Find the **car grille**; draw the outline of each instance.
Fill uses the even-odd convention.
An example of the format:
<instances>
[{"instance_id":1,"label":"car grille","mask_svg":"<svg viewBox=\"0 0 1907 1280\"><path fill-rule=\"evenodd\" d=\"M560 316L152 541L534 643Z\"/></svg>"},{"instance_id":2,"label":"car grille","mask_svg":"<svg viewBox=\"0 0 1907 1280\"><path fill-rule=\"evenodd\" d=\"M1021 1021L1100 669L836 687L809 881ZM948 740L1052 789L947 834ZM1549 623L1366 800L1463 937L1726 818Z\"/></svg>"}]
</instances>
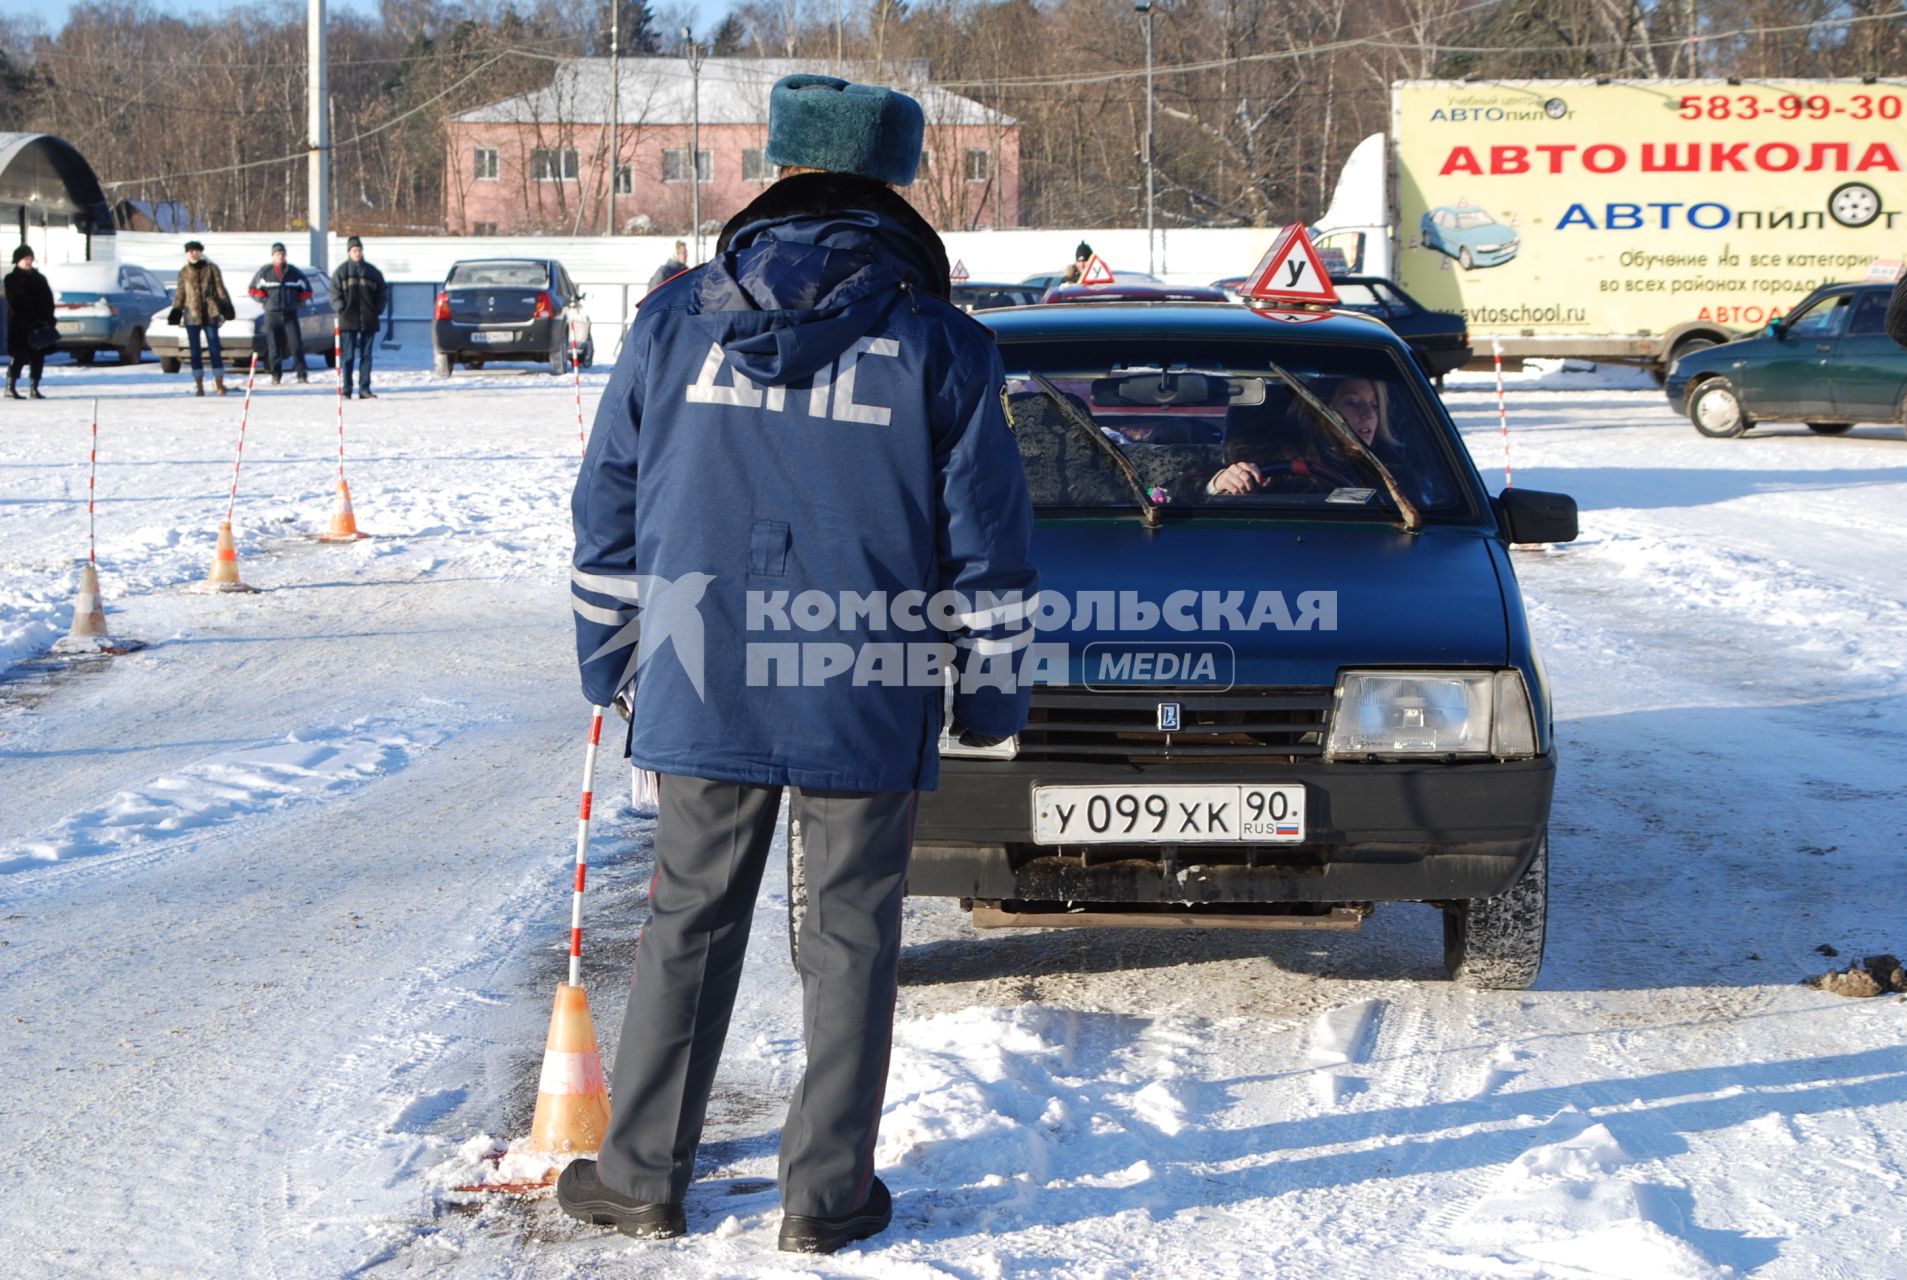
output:
<instances>
[{"instance_id":1,"label":"car grille","mask_svg":"<svg viewBox=\"0 0 1907 1280\"><path fill-rule=\"evenodd\" d=\"M1034 689L1028 723L1020 736L1019 759L1098 760L1114 758L1143 763L1183 760L1224 761L1294 760L1321 756L1332 703L1331 688L1240 688L1223 693L1176 692L1168 690L1104 692ZM1159 729L1159 707L1168 702L1180 704L1180 729L1169 733Z\"/></svg>"}]
</instances>

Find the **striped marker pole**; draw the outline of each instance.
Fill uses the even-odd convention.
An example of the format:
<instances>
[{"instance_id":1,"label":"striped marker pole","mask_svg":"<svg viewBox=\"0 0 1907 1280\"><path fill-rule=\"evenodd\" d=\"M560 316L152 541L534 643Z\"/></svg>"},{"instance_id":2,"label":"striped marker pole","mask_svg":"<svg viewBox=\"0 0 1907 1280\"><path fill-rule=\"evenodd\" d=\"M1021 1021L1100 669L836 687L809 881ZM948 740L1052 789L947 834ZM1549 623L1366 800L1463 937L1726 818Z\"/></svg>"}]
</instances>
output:
<instances>
[{"instance_id":1,"label":"striped marker pole","mask_svg":"<svg viewBox=\"0 0 1907 1280\"><path fill-rule=\"evenodd\" d=\"M251 357L241 415L241 429L239 433L229 500L225 523L230 524L233 518L242 456L253 393L258 360L257 352L254 348Z\"/></svg>"},{"instance_id":2,"label":"striped marker pole","mask_svg":"<svg viewBox=\"0 0 1907 1280\"><path fill-rule=\"evenodd\" d=\"M1510 455L1510 445L1502 370L1502 347L1500 338L1493 336L1492 341L1495 370L1496 391L1498 400L1501 434L1504 456L1505 478L1505 489L1512 487L1512 477Z\"/></svg>"},{"instance_id":3,"label":"striped marker pole","mask_svg":"<svg viewBox=\"0 0 1907 1280\"><path fill-rule=\"evenodd\" d=\"M593 786L605 708L601 706L594 706L589 733L578 823L569 966L569 986L581 987L582 906L586 881L588 840L593 801Z\"/></svg>"},{"instance_id":4,"label":"striped marker pole","mask_svg":"<svg viewBox=\"0 0 1907 1280\"><path fill-rule=\"evenodd\" d=\"M341 320L334 315L334 366L336 373L336 395L338 442L338 477L341 484L345 481L344 453L344 402L345 378L341 344Z\"/></svg>"},{"instance_id":5,"label":"striped marker pole","mask_svg":"<svg viewBox=\"0 0 1907 1280\"><path fill-rule=\"evenodd\" d=\"M573 377L576 410L579 435L579 448L586 456L587 438L583 413L580 376L580 366L574 324L568 325L568 336Z\"/></svg>"},{"instance_id":6,"label":"striped marker pole","mask_svg":"<svg viewBox=\"0 0 1907 1280\"><path fill-rule=\"evenodd\" d=\"M93 401L91 429L91 446L89 458L88 505L89 545L89 563L96 566L95 504L98 424L98 402L96 397Z\"/></svg>"}]
</instances>

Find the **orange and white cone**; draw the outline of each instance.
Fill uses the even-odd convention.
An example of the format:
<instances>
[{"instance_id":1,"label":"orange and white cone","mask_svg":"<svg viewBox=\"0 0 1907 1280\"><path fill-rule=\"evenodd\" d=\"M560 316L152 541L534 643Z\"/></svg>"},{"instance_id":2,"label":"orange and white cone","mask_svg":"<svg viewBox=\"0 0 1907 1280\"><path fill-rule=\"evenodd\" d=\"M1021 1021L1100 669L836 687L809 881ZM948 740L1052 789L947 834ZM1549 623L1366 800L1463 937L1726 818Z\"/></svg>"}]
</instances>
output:
<instances>
[{"instance_id":1,"label":"orange and white cone","mask_svg":"<svg viewBox=\"0 0 1907 1280\"><path fill-rule=\"evenodd\" d=\"M317 540L326 543L346 543L360 540L368 536L359 532L355 523L354 513L347 481L340 476L337 487L336 500L327 532L317 535Z\"/></svg>"},{"instance_id":2,"label":"orange and white cone","mask_svg":"<svg viewBox=\"0 0 1907 1280\"><path fill-rule=\"evenodd\" d=\"M224 592L249 592L255 589L241 582L231 522L220 521L214 560L211 571L206 583L208 589Z\"/></svg>"},{"instance_id":3,"label":"orange and white cone","mask_svg":"<svg viewBox=\"0 0 1907 1280\"><path fill-rule=\"evenodd\" d=\"M113 643L108 633L96 570L91 561L82 563L71 630L54 648L60 652L109 650Z\"/></svg>"},{"instance_id":4,"label":"orange and white cone","mask_svg":"<svg viewBox=\"0 0 1907 1280\"><path fill-rule=\"evenodd\" d=\"M526 1152L565 1158L599 1152L610 1121L610 1105L605 1078L584 987L562 982L557 989L530 1136L522 1149Z\"/></svg>"}]
</instances>

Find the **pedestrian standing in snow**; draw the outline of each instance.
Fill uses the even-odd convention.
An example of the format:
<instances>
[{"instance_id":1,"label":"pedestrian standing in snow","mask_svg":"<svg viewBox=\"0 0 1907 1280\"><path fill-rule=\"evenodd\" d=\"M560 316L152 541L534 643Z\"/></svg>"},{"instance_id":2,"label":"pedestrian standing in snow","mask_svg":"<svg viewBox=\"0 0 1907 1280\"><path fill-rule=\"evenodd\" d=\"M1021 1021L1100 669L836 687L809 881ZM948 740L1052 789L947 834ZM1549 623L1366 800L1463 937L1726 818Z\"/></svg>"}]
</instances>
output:
<instances>
[{"instance_id":1,"label":"pedestrian standing in snow","mask_svg":"<svg viewBox=\"0 0 1907 1280\"><path fill-rule=\"evenodd\" d=\"M218 395L225 395L224 362L220 342L220 326L223 321L235 318L235 309L218 266L205 256L202 243L193 239L184 245L187 261L180 270L175 293L175 304L169 315L169 323L184 326L188 339L195 394L202 397L205 393L201 348L202 336L208 348Z\"/></svg>"},{"instance_id":2,"label":"pedestrian standing in snow","mask_svg":"<svg viewBox=\"0 0 1907 1280\"><path fill-rule=\"evenodd\" d=\"M287 342L298 383L308 382L299 321L300 307L314 296L303 274L297 267L287 264L286 246L281 242L271 246L271 261L256 271L248 292L263 305L270 379L275 386L281 382L281 363Z\"/></svg>"},{"instance_id":3,"label":"pedestrian standing in snow","mask_svg":"<svg viewBox=\"0 0 1907 1280\"><path fill-rule=\"evenodd\" d=\"M387 292L385 280L380 271L365 259L361 239L354 235L347 241L347 260L338 267L333 276L333 296L339 323L342 365L341 378L344 398L351 398L354 368L357 372L359 399L375 398L370 388L372 359Z\"/></svg>"},{"instance_id":4,"label":"pedestrian standing in snow","mask_svg":"<svg viewBox=\"0 0 1907 1280\"><path fill-rule=\"evenodd\" d=\"M1089 244L1083 241L1077 244L1074 261L1063 272L1059 281L1063 284L1074 284L1080 282L1094 252Z\"/></svg>"},{"instance_id":5,"label":"pedestrian standing in snow","mask_svg":"<svg viewBox=\"0 0 1907 1280\"><path fill-rule=\"evenodd\" d=\"M574 608L584 693L599 706L632 688L631 760L660 775L655 878L613 1076L614 1110L599 1161L573 1161L558 1182L558 1201L572 1217L659 1239L685 1232L684 1203L784 787L801 828L809 907L797 938L808 1061L781 1135L782 1250L824 1253L887 1228L892 1202L873 1168L895 1004L902 903L918 791L936 786L944 686L940 667L907 681L763 679L764 651L792 637L750 618L751 600L988 593L1009 603L946 616L953 632L915 629L904 606L802 634L803 640L893 654L923 641L966 677L1009 666L997 686L962 677L950 730L971 744L992 744L1023 727L1029 698L1009 668L1026 654L1036 576L1026 559L1033 515L1017 450L1002 413L1002 361L987 331L949 303L949 261L937 234L892 188L914 179L924 127L920 105L894 91L797 74L772 87L767 156L785 175L726 225L713 259L645 297L602 401L574 496Z\"/></svg>"},{"instance_id":6,"label":"pedestrian standing in snow","mask_svg":"<svg viewBox=\"0 0 1907 1280\"><path fill-rule=\"evenodd\" d=\"M654 290L668 280L688 269L686 261L688 254L686 242L678 240L674 245L673 257L662 264L652 276L648 286L650 290Z\"/></svg>"},{"instance_id":7,"label":"pedestrian standing in snow","mask_svg":"<svg viewBox=\"0 0 1907 1280\"><path fill-rule=\"evenodd\" d=\"M18 381L23 371L29 374L29 393L32 399L45 399L40 389L46 353L57 341L54 297L45 277L36 270L35 257L30 247L22 244L12 252L12 269L4 279L4 295L8 311L7 346L10 359L6 395L13 399L24 399L18 389Z\"/></svg>"}]
</instances>

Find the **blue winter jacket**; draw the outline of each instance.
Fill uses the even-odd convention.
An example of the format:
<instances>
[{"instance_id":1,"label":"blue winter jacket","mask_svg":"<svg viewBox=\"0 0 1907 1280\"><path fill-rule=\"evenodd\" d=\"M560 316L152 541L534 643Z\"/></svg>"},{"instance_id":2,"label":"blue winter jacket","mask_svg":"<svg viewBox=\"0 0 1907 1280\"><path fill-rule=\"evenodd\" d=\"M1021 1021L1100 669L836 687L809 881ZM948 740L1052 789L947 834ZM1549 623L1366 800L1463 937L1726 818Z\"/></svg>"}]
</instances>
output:
<instances>
[{"instance_id":1,"label":"blue winter jacket","mask_svg":"<svg viewBox=\"0 0 1907 1280\"><path fill-rule=\"evenodd\" d=\"M1002 365L988 331L948 303L945 252L928 226L886 188L829 174L785 178L731 223L715 261L677 277L644 299L606 390L575 491L573 599L583 690L598 705L637 680L629 753L636 764L665 774L860 792L934 788L945 688L931 655L944 653L959 676L952 705L959 726L1000 737L1024 726L1028 697L1012 674L1030 639L1036 576L1026 559L1033 515L1017 450L1001 409ZM923 618L922 598L950 590L936 621Z\"/></svg>"}]
</instances>

